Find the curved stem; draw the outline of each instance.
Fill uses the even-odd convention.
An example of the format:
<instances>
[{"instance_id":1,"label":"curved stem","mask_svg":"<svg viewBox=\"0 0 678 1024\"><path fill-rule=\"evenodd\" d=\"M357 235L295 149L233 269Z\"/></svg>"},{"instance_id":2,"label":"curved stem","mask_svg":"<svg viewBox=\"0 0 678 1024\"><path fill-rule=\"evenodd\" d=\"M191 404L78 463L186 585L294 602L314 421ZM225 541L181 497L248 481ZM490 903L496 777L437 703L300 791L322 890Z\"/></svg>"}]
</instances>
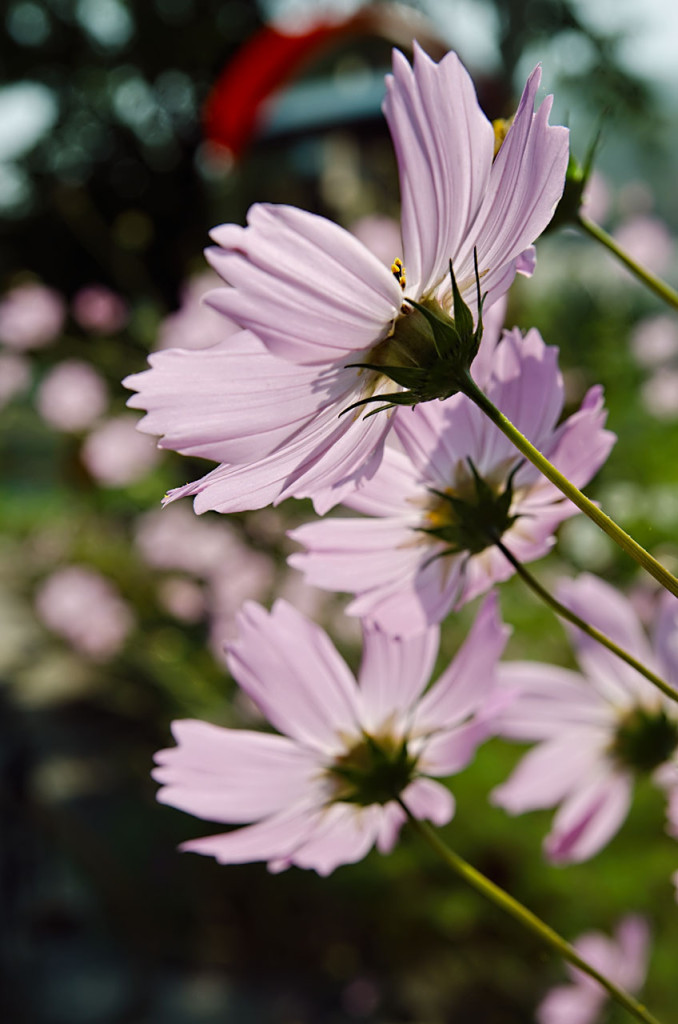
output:
<instances>
[{"instance_id":1,"label":"curved stem","mask_svg":"<svg viewBox=\"0 0 678 1024\"><path fill-rule=\"evenodd\" d=\"M606 247L611 252L642 282L659 297L678 311L678 292L647 269L638 264L628 253L623 250L611 236L599 226L585 217L580 213L576 220L577 225L586 233Z\"/></svg>"},{"instance_id":2,"label":"curved stem","mask_svg":"<svg viewBox=\"0 0 678 1024\"><path fill-rule=\"evenodd\" d=\"M678 702L678 690L674 689L671 685L640 662L603 633L582 619L578 615L561 603L548 591L534 577L503 543L500 539L494 539L494 543L512 565L522 579L556 614L570 622L640 673L672 700Z\"/></svg>"},{"instance_id":3,"label":"curved stem","mask_svg":"<svg viewBox=\"0 0 678 1024\"><path fill-rule=\"evenodd\" d=\"M582 958L575 948L526 907L468 863L455 852L449 848L428 823L415 818L400 797L398 801L408 817L410 824L451 869L473 888L511 916L566 960L600 984L616 1002L645 1024L661 1024L658 1020L640 1003Z\"/></svg>"},{"instance_id":4,"label":"curved stem","mask_svg":"<svg viewBox=\"0 0 678 1024\"><path fill-rule=\"evenodd\" d=\"M468 373L462 392L486 414L524 456L538 468L557 488L666 589L678 598L678 579L674 576L564 476L493 404Z\"/></svg>"}]
</instances>

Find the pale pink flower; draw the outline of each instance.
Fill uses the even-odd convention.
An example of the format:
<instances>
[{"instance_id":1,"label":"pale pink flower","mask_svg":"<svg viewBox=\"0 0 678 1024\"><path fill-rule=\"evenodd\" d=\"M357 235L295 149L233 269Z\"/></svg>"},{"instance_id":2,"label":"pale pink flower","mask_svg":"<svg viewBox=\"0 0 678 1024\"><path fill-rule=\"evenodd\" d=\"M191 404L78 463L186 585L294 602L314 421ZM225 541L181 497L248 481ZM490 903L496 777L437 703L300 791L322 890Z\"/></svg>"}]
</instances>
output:
<instances>
[{"instance_id":1,"label":"pale pink flower","mask_svg":"<svg viewBox=\"0 0 678 1024\"><path fill-rule=\"evenodd\" d=\"M477 521L489 522L508 549L523 563L544 556L554 544L554 529L578 510L515 450L514 446L466 396L457 395L443 402L428 403L399 416L394 427L401 449L388 445L376 475L343 501L365 517L331 518L301 526L289 535L308 549L290 556L289 563L303 571L314 586L357 594L346 610L396 634L409 634L443 619L447 613L511 576L515 569L487 536L468 533L453 539L461 518L446 496L465 503L473 532ZM586 484L607 457L615 437L603 428L605 418L600 387L589 390L579 411L557 426L563 408L563 384L557 365L557 349L545 346L537 330L504 332L500 341L488 324L473 374L495 405L578 487ZM470 462L490 491L480 500ZM512 498L502 512L498 506L512 480ZM432 529L449 531L447 538L425 532Z\"/></svg>"},{"instance_id":2,"label":"pale pink flower","mask_svg":"<svg viewBox=\"0 0 678 1024\"><path fill-rule=\"evenodd\" d=\"M674 317L665 315L660 315L646 318L636 324L631 335L631 350L637 362L644 366L651 367L660 366L678 355L678 325Z\"/></svg>"},{"instance_id":3,"label":"pale pink flower","mask_svg":"<svg viewBox=\"0 0 678 1024\"><path fill-rule=\"evenodd\" d=\"M579 937L573 944L578 953L611 981L632 994L637 993L643 985L647 972L650 938L648 925L644 918L636 915L628 915L619 922L612 940L601 932L590 932ZM566 965L571 978L571 984L559 986L551 990L539 1006L536 1015L538 1024L593 1024L598 1018L609 997L605 990L595 981L575 967Z\"/></svg>"},{"instance_id":4,"label":"pale pink flower","mask_svg":"<svg viewBox=\"0 0 678 1024\"><path fill-rule=\"evenodd\" d=\"M655 216L638 215L623 223L614 233L615 240L633 259L654 273L661 274L667 270L675 253L674 241L665 223ZM631 273L620 264L612 264L623 274Z\"/></svg>"},{"instance_id":5,"label":"pale pink flower","mask_svg":"<svg viewBox=\"0 0 678 1024\"><path fill-rule=\"evenodd\" d=\"M154 777L163 785L157 799L208 820L251 826L184 843L182 849L209 855L226 864L264 860L274 872L294 864L326 875L341 864L359 861L375 843L381 853L391 850L406 816L394 797L400 795L414 816L442 824L452 819L455 804L450 791L433 778L455 774L469 763L478 744L486 737L491 710L495 664L504 647L507 631L499 621L495 598L488 598L457 657L428 691L424 692L436 657L439 633L435 628L408 640L399 640L366 628L362 663L357 682L324 632L285 602L277 601L271 613L249 602L239 616L239 639L228 647L229 668L243 690L282 735L227 729L194 720L174 722L172 731L179 746L157 753Z\"/></svg>"},{"instance_id":6,"label":"pale pink flower","mask_svg":"<svg viewBox=\"0 0 678 1024\"><path fill-rule=\"evenodd\" d=\"M37 408L41 416L50 426L66 432L83 430L91 426L105 411L108 405L108 396L105 382L99 373L89 364L79 360L71 359L57 364L44 378L38 390L36 401Z\"/></svg>"},{"instance_id":7,"label":"pale pink flower","mask_svg":"<svg viewBox=\"0 0 678 1024\"><path fill-rule=\"evenodd\" d=\"M181 291L181 304L177 311L168 315L162 322L159 329L155 347L161 350L175 348L188 349L192 350L208 348L226 339L240 330L234 323L208 306L204 301L205 296L221 284L220 277L209 269L187 280Z\"/></svg>"},{"instance_id":8,"label":"pale pink flower","mask_svg":"<svg viewBox=\"0 0 678 1024\"><path fill-rule=\"evenodd\" d=\"M513 814L560 805L543 848L553 862L578 862L588 859L604 847L621 826L629 810L635 776L648 774L669 794L673 807L678 786L678 715L675 704L635 670L586 635L573 629L572 639L582 673L546 664L527 662L506 663L499 671L500 684L514 699L498 717L497 733L521 741L540 741L523 758L507 781L493 791L492 801ZM607 583L587 573L572 581L563 581L557 595L564 604L674 686L678 685L678 601L666 592L659 605L652 647L630 602Z\"/></svg>"},{"instance_id":9,"label":"pale pink flower","mask_svg":"<svg viewBox=\"0 0 678 1024\"><path fill-rule=\"evenodd\" d=\"M396 50L384 105L398 160L402 199L402 252L406 274L388 269L349 232L317 215L287 206L256 205L249 211L247 227L226 224L214 230L209 260L228 285L210 294L211 305L247 331L202 352L171 351L151 356L151 370L126 379L127 386L139 392L128 404L148 411L140 429L164 436L161 445L222 463L205 478L172 492L171 498L194 494L197 512L210 508L223 512L255 508L290 497L312 497L319 513L333 506L359 480L371 477L380 462L384 439L396 416L339 415L356 401L402 390L383 374L347 365L368 362L410 364L414 347L409 337L414 322L429 352L433 349L429 328L403 299L421 300L451 310L450 259L466 302L475 305L474 248L488 307L507 290L517 270L530 274L534 261L532 243L548 223L562 192L568 151L567 129L549 126L550 97L534 112L540 69L531 74L509 131L495 159L493 127L479 107L470 77L452 52L437 65L417 46L413 68Z\"/></svg>"},{"instance_id":10,"label":"pale pink flower","mask_svg":"<svg viewBox=\"0 0 678 1024\"><path fill-rule=\"evenodd\" d=\"M200 585L192 580L177 576L165 578L158 583L158 597L161 605L167 612L180 621L187 623L195 623L203 619L206 613L206 604L204 591Z\"/></svg>"},{"instance_id":11,"label":"pale pink flower","mask_svg":"<svg viewBox=\"0 0 678 1024\"><path fill-rule=\"evenodd\" d=\"M643 406L650 415L659 420L670 421L678 418L678 370L666 368L661 368L643 383L641 390L641 397Z\"/></svg>"},{"instance_id":12,"label":"pale pink flower","mask_svg":"<svg viewBox=\"0 0 678 1024\"><path fill-rule=\"evenodd\" d=\"M129 315L127 306L123 299L108 288L99 284L93 284L82 288L77 292L72 301L72 310L73 316L77 323L86 330L96 334L112 334L124 327L128 320Z\"/></svg>"},{"instance_id":13,"label":"pale pink flower","mask_svg":"<svg viewBox=\"0 0 678 1024\"><path fill-rule=\"evenodd\" d=\"M390 267L394 259L394 255L402 251L402 243L400 225L393 218L376 214L365 216L354 222L349 227L350 231L365 247L383 263Z\"/></svg>"},{"instance_id":14,"label":"pale pink flower","mask_svg":"<svg viewBox=\"0 0 678 1024\"><path fill-rule=\"evenodd\" d=\"M66 310L64 301L60 294L51 288L36 282L18 285L9 291L0 302L0 342L11 348L18 350L28 350L43 347L50 344L59 334L64 322Z\"/></svg>"},{"instance_id":15,"label":"pale pink flower","mask_svg":"<svg viewBox=\"0 0 678 1024\"><path fill-rule=\"evenodd\" d=\"M172 506L165 509L154 509L139 518L135 534L135 543L144 561L153 568L164 570L178 570L206 579L237 554L242 545L235 528L229 523L211 518L197 519L188 508L181 506Z\"/></svg>"},{"instance_id":16,"label":"pale pink flower","mask_svg":"<svg viewBox=\"0 0 678 1024\"><path fill-rule=\"evenodd\" d=\"M583 198L582 212L589 218L595 222L601 224L605 222L611 203L610 189L605 177L596 170L590 176L584 191Z\"/></svg>"},{"instance_id":17,"label":"pale pink flower","mask_svg":"<svg viewBox=\"0 0 678 1024\"><path fill-rule=\"evenodd\" d=\"M36 609L38 616L47 627L62 636L77 650L96 661L104 661L115 655L122 647L134 623L131 610L110 581L94 570L81 566L68 566L58 570L43 581L36 595Z\"/></svg>"},{"instance_id":18,"label":"pale pink flower","mask_svg":"<svg viewBox=\"0 0 678 1024\"><path fill-rule=\"evenodd\" d=\"M31 368L29 360L24 356L11 352L0 352L0 408L27 390L31 382Z\"/></svg>"},{"instance_id":19,"label":"pale pink flower","mask_svg":"<svg viewBox=\"0 0 678 1024\"><path fill-rule=\"evenodd\" d=\"M85 439L81 452L81 459L91 475L104 487L122 487L135 482L145 476L159 461L159 451L151 439L138 432L135 418L130 415L121 415L103 422Z\"/></svg>"}]
</instances>

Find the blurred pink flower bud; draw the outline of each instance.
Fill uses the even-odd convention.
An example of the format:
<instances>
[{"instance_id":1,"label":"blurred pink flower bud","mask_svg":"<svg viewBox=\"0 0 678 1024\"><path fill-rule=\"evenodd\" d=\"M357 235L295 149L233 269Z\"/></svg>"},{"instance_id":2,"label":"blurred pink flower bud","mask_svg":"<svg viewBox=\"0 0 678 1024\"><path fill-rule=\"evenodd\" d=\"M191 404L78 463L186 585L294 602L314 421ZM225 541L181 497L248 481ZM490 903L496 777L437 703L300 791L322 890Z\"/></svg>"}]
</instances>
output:
<instances>
[{"instance_id":1,"label":"blurred pink flower bud","mask_svg":"<svg viewBox=\"0 0 678 1024\"><path fill-rule=\"evenodd\" d=\"M631 348L636 361L643 366L655 366L660 365L678 354L678 324L672 316L662 315L642 319L635 327L631 336Z\"/></svg>"},{"instance_id":2,"label":"blurred pink flower bud","mask_svg":"<svg viewBox=\"0 0 678 1024\"><path fill-rule=\"evenodd\" d=\"M673 420L678 419L678 370L660 369L642 385L641 395L643 404L649 414L660 420Z\"/></svg>"},{"instance_id":3,"label":"blurred pink flower bud","mask_svg":"<svg viewBox=\"0 0 678 1024\"><path fill-rule=\"evenodd\" d=\"M56 571L43 582L36 596L36 610L39 618L48 628L62 636L77 650L95 660L102 661L114 656L121 648L133 625L133 618L129 608L109 581L94 570L80 566L69 566Z\"/></svg>"},{"instance_id":4,"label":"blurred pink flower bud","mask_svg":"<svg viewBox=\"0 0 678 1024\"><path fill-rule=\"evenodd\" d=\"M674 243L670 233L663 221L653 216L638 215L626 221L613 233L618 244L636 261L654 273L661 274L668 268L674 254ZM621 265L614 263L622 272L628 273Z\"/></svg>"},{"instance_id":5,"label":"blurred pink flower bud","mask_svg":"<svg viewBox=\"0 0 678 1024\"><path fill-rule=\"evenodd\" d=\"M0 408L6 404L13 398L28 389L31 379L30 362L22 356L12 353L0 353Z\"/></svg>"},{"instance_id":6,"label":"blurred pink flower bud","mask_svg":"<svg viewBox=\"0 0 678 1024\"><path fill-rule=\"evenodd\" d=\"M72 314L77 323L86 330L99 334L111 334L121 329L128 322L128 309L122 298L103 285L93 284L80 289L73 298L72 305Z\"/></svg>"},{"instance_id":7,"label":"blurred pink flower bud","mask_svg":"<svg viewBox=\"0 0 678 1024\"><path fill-rule=\"evenodd\" d=\"M11 289L0 302L0 342L16 350L27 350L46 346L52 342L61 331L65 317L65 304L58 292L39 283L26 283Z\"/></svg>"},{"instance_id":8,"label":"blurred pink flower bud","mask_svg":"<svg viewBox=\"0 0 678 1024\"><path fill-rule=\"evenodd\" d=\"M140 433L136 428L136 417L124 414L105 422L89 435L83 445L81 453L82 461L90 473L102 486L109 487L125 486L139 480L157 463L160 456L157 448L152 439Z\"/></svg>"},{"instance_id":9,"label":"blurred pink flower bud","mask_svg":"<svg viewBox=\"0 0 678 1024\"><path fill-rule=\"evenodd\" d=\"M203 302L204 296L209 292L223 285L221 278L215 273L208 271L191 278L182 289L180 309L165 318L160 327L155 348L160 349L178 348L187 349L203 349L224 340L239 330L236 324Z\"/></svg>"},{"instance_id":10,"label":"blurred pink flower bud","mask_svg":"<svg viewBox=\"0 0 678 1024\"><path fill-rule=\"evenodd\" d=\"M69 431L79 431L89 427L107 410L108 398L105 382L98 372L89 364L78 360L66 360L56 365L43 380L37 394L36 403L39 413L47 423L58 430Z\"/></svg>"}]
</instances>

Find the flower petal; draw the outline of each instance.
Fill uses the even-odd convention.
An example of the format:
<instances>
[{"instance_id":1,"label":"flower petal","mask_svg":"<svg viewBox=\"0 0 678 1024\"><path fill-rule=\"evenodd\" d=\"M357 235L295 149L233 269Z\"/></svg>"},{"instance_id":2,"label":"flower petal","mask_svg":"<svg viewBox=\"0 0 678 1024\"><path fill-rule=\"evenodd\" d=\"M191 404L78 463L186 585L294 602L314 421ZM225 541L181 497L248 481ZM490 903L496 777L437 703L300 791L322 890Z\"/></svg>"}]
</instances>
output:
<instances>
[{"instance_id":1,"label":"flower petal","mask_svg":"<svg viewBox=\"0 0 678 1024\"><path fill-rule=\"evenodd\" d=\"M455 811L455 799L448 789L439 783L427 778L417 778L403 792L402 797L404 804L415 818L429 820L441 827L452 819Z\"/></svg>"},{"instance_id":2,"label":"flower petal","mask_svg":"<svg viewBox=\"0 0 678 1024\"><path fill-rule=\"evenodd\" d=\"M249 211L247 228L225 224L211 232L218 246L207 251L209 262L231 287L216 290L207 296L207 302L244 328L251 329L274 354L296 363L319 364L343 359L353 353L368 350L385 336L402 303L402 292L392 273L350 233L324 218L288 205L255 204Z\"/></svg>"},{"instance_id":3,"label":"flower petal","mask_svg":"<svg viewBox=\"0 0 678 1024\"><path fill-rule=\"evenodd\" d=\"M158 752L155 758L158 765L152 776L163 785L157 796L158 800L202 818L227 823L251 822L278 812L294 804L307 795L318 770L318 758L284 737L243 730L227 729L199 721L184 720L173 723L173 732L178 746Z\"/></svg>"},{"instance_id":4,"label":"flower petal","mask_svg":"<svg viewBox=\"0 0 678 1024\"><path fill-rule=\"evenodd\" d=\"M413 728L419 733L432 732L444 729L461 722L473 711L481 707L495 684L496 664L504 649L510 630L501 622L498 611L497 595L493 593L485 600L463 645L450 665L420 702L417 708Z\"/></svg>"},{"instance_id":5,"label":"flower petal","mask_svg":"<svg viewBox=\"0 0 678 1024\"><path fill-rule=\"evenodd\" d=\"M547 857L555 863L581 862L591 857L606 845L617 832L627 815L631 800L632 780L627 773L605 771L598 774L582 787L577 789L561 806L554 819L551 831L545 840L544 849Z\"/></svg>"},{"instance_id":6,"label":"flower petal","mask_svg":"<svg viewBox=\"0 0 678 1024\"><path fill-rule=\"evenodd\" d=\"M361 698L361 723L368 730L379 731L379 727L391 720L391 731L397 732L400 725L405 731L409 725L412 706L428 683L435 661L439 644L439 629L435 627L407 639L394 637L374 628L365 627L363 631L363 656L358 678Z\"/></svg>"},{"instance_id":7,"label":"flower petal","mask_svg":"<svg viewBox=\"0 0 678 1024\"><path fill-rule=\"evenodd\" d=\"M601 755L600 749L594 738L584 730L570 729L552 739L540 744L525 754L507 781L493 790L490 801L512 814L521 814L527 811L555 806L586 780Z\"/></svg>"},{"instance_id":8,"label":"flower petal","mask_svg":"<svg viewBox=\"0 0 678 1024\"><path fill-rule=\"evenodd\" d=\"M239 639L227 647L229 668L234 677L276 728L314 750L329 754L345 751L345 744L340 736L358 733L358 694L356 682L324 631L284 601L278 600L269 614L260 606L248 601L237 619Z\"/></svg>"},{"instance_id":9,"label":"flower petal","mask_svg":"<svg viewBox=\"0 0 678 1024\"><path fill-rule=\"evenodd\" d=\"M137 425L144 432L163 436L160 446L189 455L232 463L258 459L272 451L306 424L319 410L336 401L350 386L355 373L339 370L325 374L325 381L319 380L317 370L299 367L272 356L254 335L244 331L210 348L198 350L169 349L149 356L150 369L126 378L122 384L138 392L127 403L130 407L146 410L147 414Z\"/></svg>"},{"instance_id":10,"label":"flower petal","mask_svg":"<svg viewBox=\"0 0 678 1024\"><path fill-rule=\"evenodd\" d=\"M615 588L589 573L583 573L575 580L561 580L557 592L560 601L581 618L601 631L648 667L657 669L656 660L632 604ZM578 660L598 692L613 705L624 708L641 701L656 703L659 698L656 689L636 671L611 652L578 630L570 629Z\"/></svg>"},{"instance_id":11,"label":"flower petal","mask_svg":"<svg viewBox=\"0 0 678 1024\"><path fill-rule=\"evenodd\" d=\"M398 160L402 201L402 228L405 264L408 276L408 293L418 297L431 290L448 272L449 259L454 259L475 218L488 185L493 154L494 136L492 126L480 108L471 79L455 53L449 53L436 65L415 42L413 68L398 50L393 54L393 74L386 77L387 95L383 105Z\"/></svg>"},{"instance_id":12,"label":"flower petal","mask_svg":"<svg viewBox=\"0 0 678 1024\"><path fill-rule=\"evenodd\" d=\"M223 865L285 859L314 829L318 814L317 809L304 805L265 819L255 824L236 829L228 833L187 841L180 846L180 850L212 856Z\"/></svg>"}]
</instances>

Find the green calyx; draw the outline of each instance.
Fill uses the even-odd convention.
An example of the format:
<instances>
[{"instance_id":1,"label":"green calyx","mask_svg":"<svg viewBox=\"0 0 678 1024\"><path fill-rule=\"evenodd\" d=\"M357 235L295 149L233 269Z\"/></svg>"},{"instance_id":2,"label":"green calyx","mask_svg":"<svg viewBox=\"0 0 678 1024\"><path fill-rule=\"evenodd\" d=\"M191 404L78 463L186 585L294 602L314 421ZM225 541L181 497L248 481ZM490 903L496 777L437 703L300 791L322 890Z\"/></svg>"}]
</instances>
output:
<instances>
[{"instance_id":1,"label":"green calyx","mask_svg":"<svg viewBox=\"0 0 678 1024\"><path fill-rule=\"evenodd\" d=\"M513 496L513 481L516 473L522 463L518 463L511 472L502 491L495 490L479 475L472 461L467 459L472 475L463 493L447 491L431 491L439 500L429 511L430 526L420 527L420 531L444 542L446 546L436 557L465 552L477 554L496 543L519 517L510 513Z\"/></svg>"},{"instance_id":2,"label":"green calyx","mask_svg":"<svg viewBox=\"0 0 678 1024\"><path fill-rule=\"evenodd\" d=\"M622 719L617 729L615 737L610 749L610 755L621 766L640 774L650 773L670 758L678 746L678 723L670 719L664 710L656 711L639 707L634 709Z\"/></svg>"},{"instance_id":3,"label":"green calyx","mask_svg":"<svg viewBox=\"0 0 678 1024\"><path fill-rule=\"evenodd\" d=\"M376 804L385 804L397 798L414 778L416 761L408 753L406 740L395 741L391 736L373 736L366 734L345 754L338 758L327 771L333 787L333 801L338 802L347 802L365 806Z\"/></svg>"},{"instance_id":4,"label":"green calyx","mask_svg":"<svg viewBox=\"0 0 678 1024\"><path fill-rule=\"evenodd\" d=\"M348 407L343 413L376 401L384 404L369 412L368 416L396 406L413 406L436 399L443 400L465 389L471 365L477 353L482 336L482 301L476 255L474 252L475 270L478 300L478 323L474 325L472 313L460 294L450 261L454 317L449 316L435 300L429 299L419 302L405 298L406 305L395 323L392 334L371 351L369 362L348 365L359 369L372 371L393 381L406 390L366 397Z\"/></svg>"}]
</instances>

